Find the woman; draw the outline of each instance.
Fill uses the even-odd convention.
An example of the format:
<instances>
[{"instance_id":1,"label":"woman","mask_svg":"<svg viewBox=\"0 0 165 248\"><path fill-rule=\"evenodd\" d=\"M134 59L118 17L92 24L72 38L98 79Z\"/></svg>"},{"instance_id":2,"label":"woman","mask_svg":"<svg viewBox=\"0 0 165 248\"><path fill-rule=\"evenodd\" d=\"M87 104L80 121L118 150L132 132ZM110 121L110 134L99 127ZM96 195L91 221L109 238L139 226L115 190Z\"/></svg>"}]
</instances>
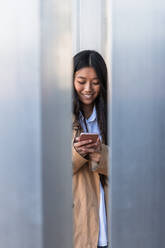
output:
<instances>
[{"instance_id":1,"label":"woman","mask_svg":"<svg viewBox=\"0 0 165 248\"><path fill-rule=\"evenodd\" d=\"M107 196L108 178L107 159L108 161L107 130L107 70L106 65L102 57L97 51L85 50L74 56L73 75L73 139L72 154L73 176L73 236L74 248L87 248L108 247L107 209L108 200ZM99 137L96 143L94 143L90 140L80 141L80 132L98 133Z\"/></svg>"}]
</instances>

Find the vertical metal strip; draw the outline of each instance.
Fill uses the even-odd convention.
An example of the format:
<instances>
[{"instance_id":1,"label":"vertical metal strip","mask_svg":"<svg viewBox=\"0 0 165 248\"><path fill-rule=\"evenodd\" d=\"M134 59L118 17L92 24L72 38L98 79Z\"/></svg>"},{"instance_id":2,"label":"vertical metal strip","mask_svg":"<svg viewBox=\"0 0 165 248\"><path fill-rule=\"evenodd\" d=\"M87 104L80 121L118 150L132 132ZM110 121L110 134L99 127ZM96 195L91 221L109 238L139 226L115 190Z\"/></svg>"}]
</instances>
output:
<instances>
[{"instance_id":1,"label":"vertical metal strip","mask_svg":"<svg viewBox=\"0 0 165 248\"><path fill-rule=\"evenodd\" d=\"M80 50L80 0L72 0L72 10L73 8L72 15L72 20L73 36L73 55L78 51Z\"/></svg>"},{"instance_id":2,"label":"vertical metal strip","mask_svg":"<svg viewBox=\"0 0 165 248\"><path fill-rule=\"evenodd\" d=\"M112 221L111 237L112 241L112 247L116 248L120 247L125 248L132 247L136 248L143 247L147 248L160 247L164 247L165 243L165 236L162 230L165 230L165 216L164 212L165 202L164 192L165 182L165 128L164 124L165 96L165 72L164 68L165 60L165 34L164 30L165 12L165 2L158 0L157 2L148 0L138 2L134 0L112 0L112 29L112 91L112 129L111 136L112 156L111 160L112 172L112 180L111 184L112 198L112 209L111 213Z\"/></svg>"},{"instance_id":3,"label":"vertical metal strip","mask_svg":"<svg viewBox=\"0 0 165 248\"><path fill-rule=\"evenodd\" d=\"M113 180L112 173L112 94L112 45L112 1L107 0L105 1L104 10L104 19L106 24L105 27L106 32L105 37L104 43L105 49L105 60L107 65L108 73L108 141L110 149L109 150L109 169L108 167L109 175L109 187L108 191L109 195L109 211L108 209L109 214L108 218L109 226L108 235L109 243L109 247L111 248L112 246L112 227L113 229L112 222L112 184Z\"/></svg>"},{"instance_id":4,"label":"vertical metal strip","mask_svg":"<svg viewBox=\"0 0 165 248\"><path fill-rule=\"evenodd\" d=\"M66 247L72 247L72 175L71 152L71 121L72 117L71 108L71 96L72 84L71 80L72 68L72 27L71 23L72 1L64 0L65 1L51 0L43 0L42 11L42 47L41 52L42 94L42 152L43 174L43 248Z\"/></svg>"},{"instance_id":5,"label":"vertical metal strip","mask_svg":"<svg viewBox=\"0 0 165 248\"><path fill-rule=\"evenodd\" d=\"M0 49L0 135L0 197L1 201L0 206L0 246L7 248L31 248L42 247L42 238L41 234L42 230L41 191L41 164L40 158L41 154L40 145L40 68L40 18L39 14L40 0L31 0L13 1L7 0L1 1L0 14L0 38L1 42Z\"/></svg>"}]
</instances>

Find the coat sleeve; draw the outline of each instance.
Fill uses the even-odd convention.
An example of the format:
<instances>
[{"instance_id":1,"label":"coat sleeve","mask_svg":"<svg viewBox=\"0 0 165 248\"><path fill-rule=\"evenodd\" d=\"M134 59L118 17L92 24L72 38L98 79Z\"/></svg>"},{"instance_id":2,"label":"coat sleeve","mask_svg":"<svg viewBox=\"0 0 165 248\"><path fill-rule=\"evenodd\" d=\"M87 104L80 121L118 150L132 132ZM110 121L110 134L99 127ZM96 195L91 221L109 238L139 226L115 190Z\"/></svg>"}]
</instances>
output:
<instances>
[{"instance_id":1,"label":"coat sleeve","mask_svg":"<svg viewBox=\"0 0 165 248\"><path fill-rule=\"evenodd\" d=\"M74 147L73 145L72 148L72 166L73 174L75 174L82 166L88 162L88 160L83 157L78 153Z\"/></svg>"},{"instance_id":2,"label":"coat sleeve","mask_svg":"<svg viewBox=\"0 0 165 248\"><path fill-rule=\"evenodd\" d=\"M106 176L108 176L108 161L109 147L107 145L103 144L102 143L101 158L99 163L93 162L95 161L90 161L90 166L92 170L93 171L98 172L96 173L102 174Z\"/></svg>"}]
</instances>

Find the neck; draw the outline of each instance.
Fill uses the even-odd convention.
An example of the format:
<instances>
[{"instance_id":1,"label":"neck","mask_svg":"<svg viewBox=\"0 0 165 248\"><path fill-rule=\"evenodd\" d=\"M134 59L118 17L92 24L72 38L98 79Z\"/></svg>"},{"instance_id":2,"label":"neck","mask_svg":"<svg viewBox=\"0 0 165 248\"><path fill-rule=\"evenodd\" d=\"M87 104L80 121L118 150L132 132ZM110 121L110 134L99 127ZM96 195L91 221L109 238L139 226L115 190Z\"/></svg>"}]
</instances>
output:
<instances>
[{"instance_id":1,"label":"neck","mask_svg":"<svg viewBox=\"0 0 165 248\"><path fill-rule=\"evenodd\" d=\"M83 105L83 111L86 119L88 119L91 115L93 111L94 104L90 104L92 105Z\"/></svg>"}]
</instances>

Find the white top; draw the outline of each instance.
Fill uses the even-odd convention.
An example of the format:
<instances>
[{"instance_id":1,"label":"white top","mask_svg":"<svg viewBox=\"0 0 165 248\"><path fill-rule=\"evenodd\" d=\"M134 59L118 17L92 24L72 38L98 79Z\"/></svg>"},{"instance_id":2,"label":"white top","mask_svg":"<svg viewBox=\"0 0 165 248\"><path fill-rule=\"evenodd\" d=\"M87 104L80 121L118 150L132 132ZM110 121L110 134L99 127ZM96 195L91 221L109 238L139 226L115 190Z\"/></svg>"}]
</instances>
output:
<instances>
[{"instance_id":1,"label":"white top","mask_svg":"<svg viewBox=\"0 0 165 248\"><path fill-rule=\"evenodd\" d=\"M100 200L99 217L99 233L98 246L107 246L107 223L105 205L104 190L100 181ZM102 140L102 137L101 137L97 121L96 109L95 106L94 106L92 114L87 120L86 118L86 122L89 134L90 133L98 133L101 140ZM85 133L86 132L87 132L84 122L84 118L81 112L80 115L80 123Z\"/></svg>"}]
</instances>

